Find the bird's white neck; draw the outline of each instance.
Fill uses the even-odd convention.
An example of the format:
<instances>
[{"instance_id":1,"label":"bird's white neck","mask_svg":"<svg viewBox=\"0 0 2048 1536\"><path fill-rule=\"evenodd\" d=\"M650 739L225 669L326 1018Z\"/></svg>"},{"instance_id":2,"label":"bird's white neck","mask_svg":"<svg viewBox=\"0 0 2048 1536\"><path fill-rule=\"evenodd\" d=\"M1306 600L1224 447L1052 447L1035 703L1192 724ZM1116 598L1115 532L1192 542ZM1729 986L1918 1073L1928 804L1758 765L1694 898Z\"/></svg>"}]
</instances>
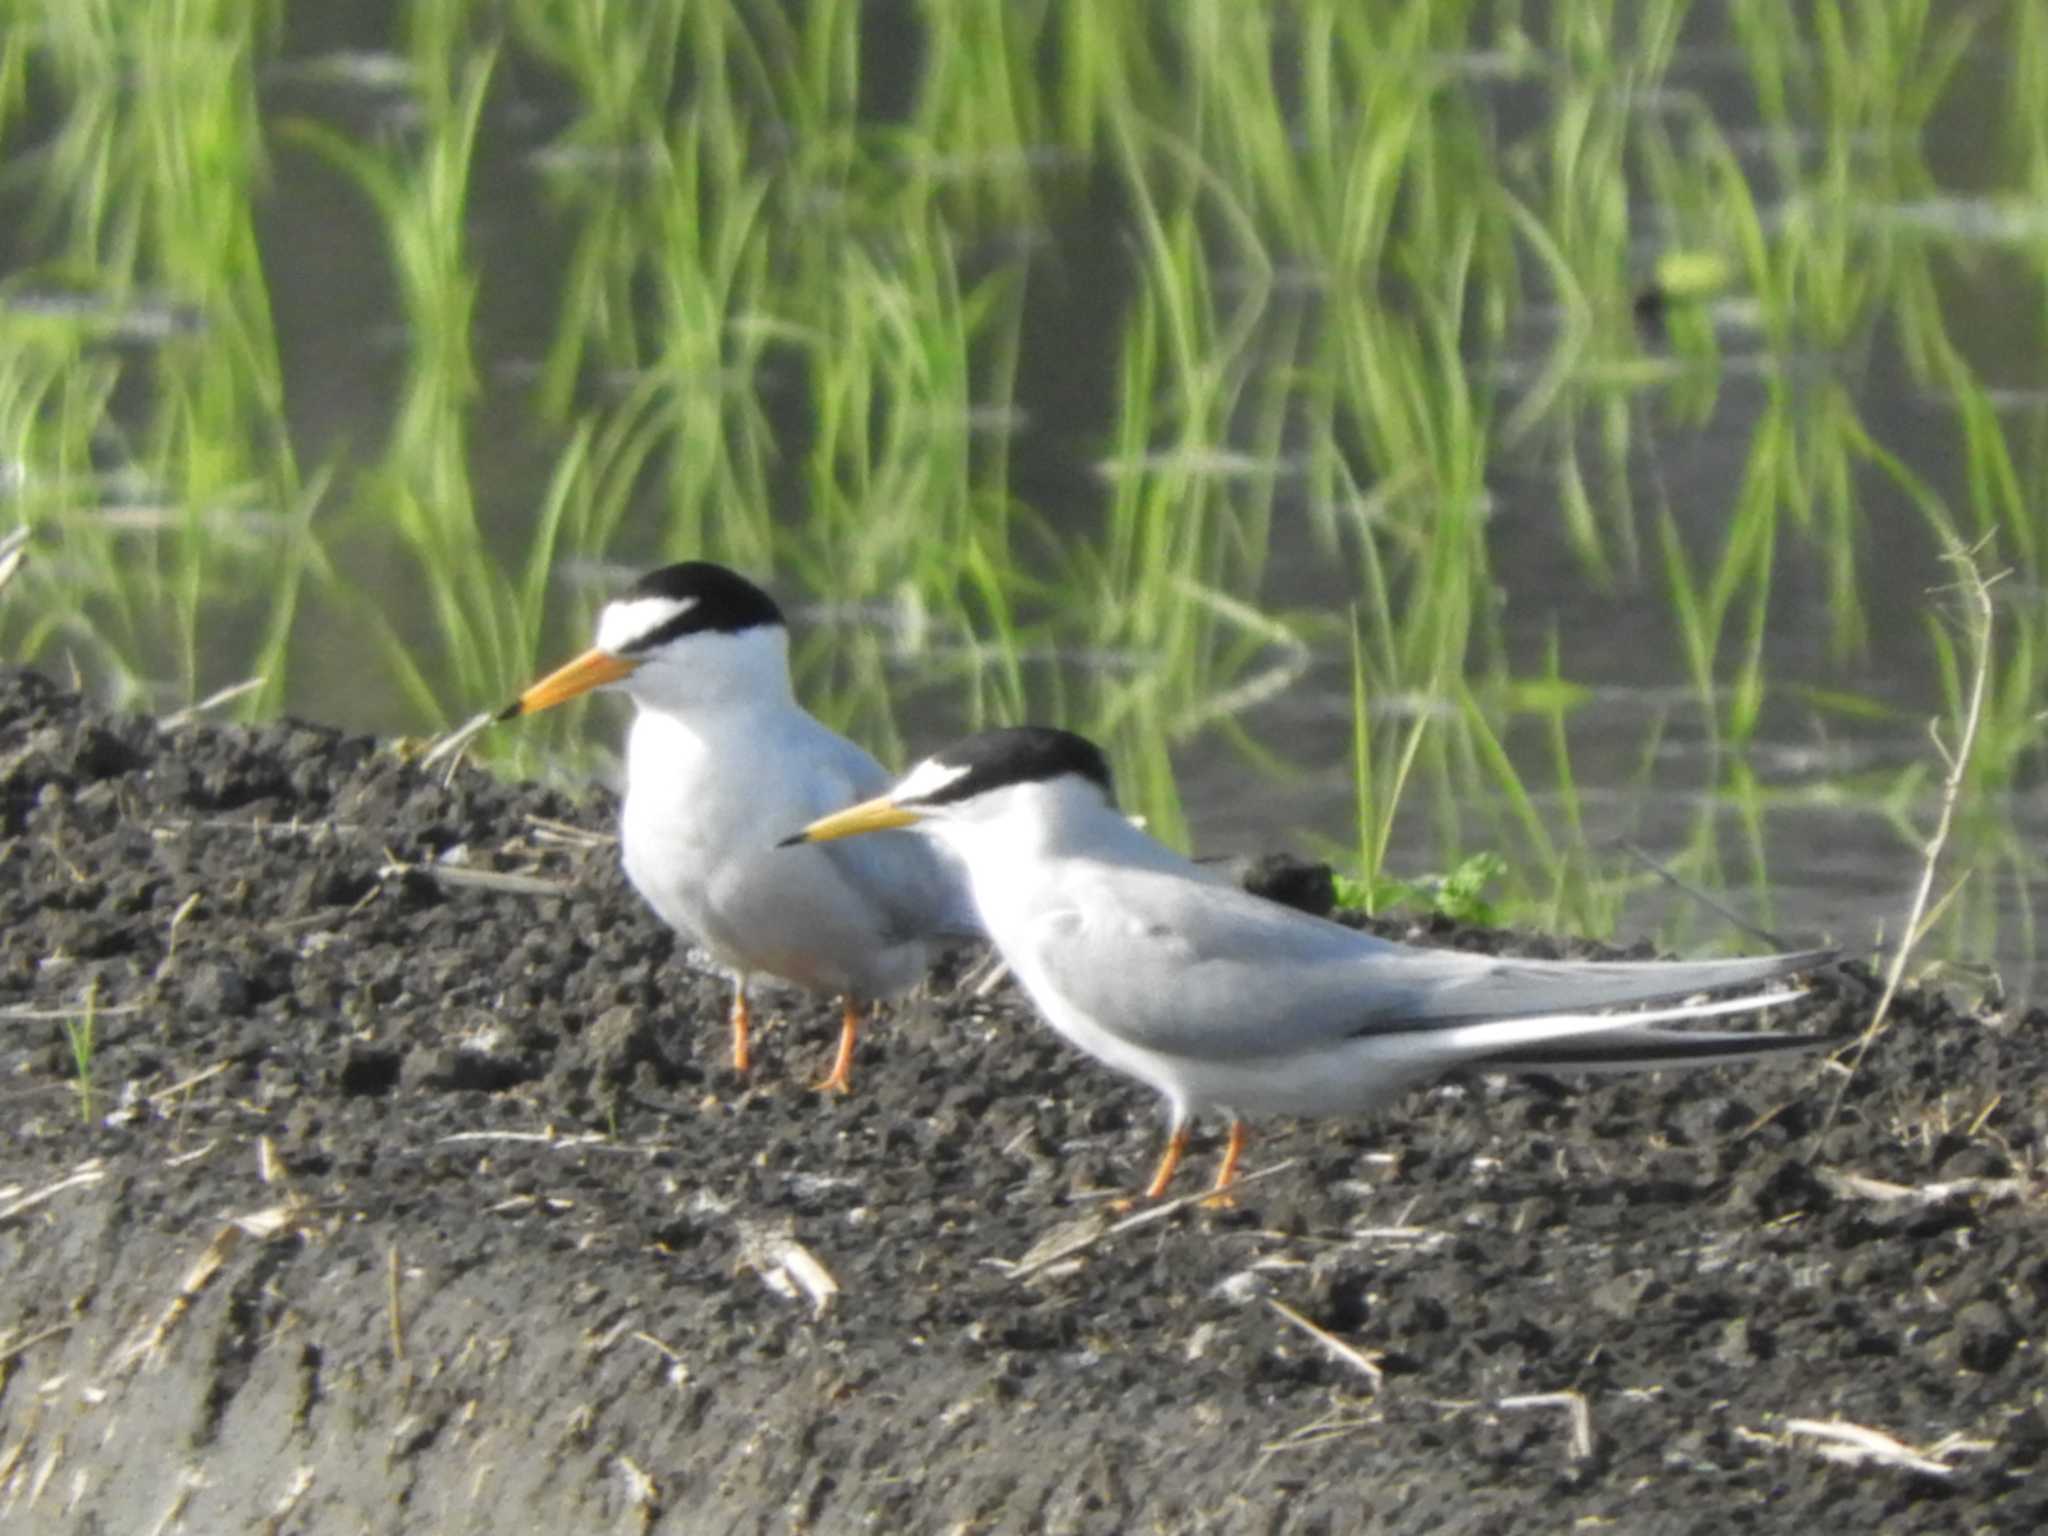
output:
<instances>
[{"instance_id":1,"label":"bird's white neck","mask_svg":"<svg viewBox=\"0 0 2048 1536\"><path fill-rule=\"evenodd\" d=\"M780 710L795 703L788 665L786 631L775 625L761 625L735 633L699 632L671 649L656 651L624 681L623 688L640 710L664 714L686 721L697 715L763 708Z\"/></svg>"}]
</instances>

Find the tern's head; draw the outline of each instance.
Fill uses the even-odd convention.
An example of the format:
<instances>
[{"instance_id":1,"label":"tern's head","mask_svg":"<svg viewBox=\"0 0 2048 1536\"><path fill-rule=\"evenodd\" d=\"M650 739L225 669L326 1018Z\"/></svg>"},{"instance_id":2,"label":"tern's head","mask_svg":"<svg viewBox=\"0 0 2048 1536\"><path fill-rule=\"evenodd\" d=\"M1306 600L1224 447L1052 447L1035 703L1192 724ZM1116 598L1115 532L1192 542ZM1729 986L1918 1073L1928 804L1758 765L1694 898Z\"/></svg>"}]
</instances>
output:
<instances>
[{"instance_id":1,"label":"tern's head","mask_svg":"<svg viewBox=\"0 0 2048 1536\"><path fill-rule=\"evenodd\" d=\"M1087 739L1064 730L1016 726L972 735L915 765L887 794L814 822L786 842L821 842L872 831L910 827L933 834L970 857L977 846L994 843L1010 848L1056 840L1063 831L1107 817L1122 825L1115 813L1111 774L1103 752Z\"/></svg>"},{"instance_id":2,"label":"tern's head","mask_svg":"<svg viewBox=\"0 0 2048 1536\"><path fill-rule=\"evenodd\" d=\"M617 688L629 694L641 707L679 711L723 700L782 699L789 695L786 629L782 613L770 596L738 573L709 562L693 561L662 567L643 576L601 611L593 647L529 687L499 715L502 720L537 712L594 689Z\"/></svg>"}]
</instances>

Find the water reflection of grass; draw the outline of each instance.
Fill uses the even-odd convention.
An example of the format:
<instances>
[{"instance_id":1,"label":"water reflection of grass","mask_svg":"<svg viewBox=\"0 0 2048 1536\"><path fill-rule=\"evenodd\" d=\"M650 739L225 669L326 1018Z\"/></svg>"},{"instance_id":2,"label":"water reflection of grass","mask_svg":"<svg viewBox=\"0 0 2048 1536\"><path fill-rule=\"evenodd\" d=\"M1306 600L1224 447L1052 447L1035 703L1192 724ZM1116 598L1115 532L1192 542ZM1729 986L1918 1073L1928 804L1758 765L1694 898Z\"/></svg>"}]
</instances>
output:
<instances>
[{"instance_id":1,"label":"water reflection of grass","mask_svg":"<svg viewBox=\"0 0 2048 1536\"><path fill-rule=\"evenodd\" d=\"M1646 584L1659 591L1704 739L1685 771L1702 807L1676 872L1739 891L1768 923L1772 824L1785 799L1752 754L1901 617L1870 609L1875 559L1937 571L1941 552L1992 533L2015 592L2040 590L2048 406L2014 403L1960 315L1991 261L2018 323L2038 328L2048 242L1945 227L1922 130L1955 102L1970 47L1996 43L2009 65L1998 181L2016 197L2048 188L2048 142L2032 109L2048 58L2038 6L1728 7L1729 50L1696 61L1718 22L1683 2L1561 4L1515 23L1477 6L1375 3L1147 8L981 3L928 7L913 25L852 6L513 3L491 17L456 0L411 5L370 128L323 97L257 110L281 48L281 11L220 5L47 3L0 38L0 135L18 170L0 196L33 218L0 298L0 485L42 545L0 616L11 648L180 698L262 671L268 710L329 663L294 637L350 635L353 680L428 725L482 708L583 631L603 589L561 575L580 564L708 554L868 621L819 624L797 652L803 687L836 722L900 758L906 689L964 725L1041 715L1106 736L1128 794L1164 835L1184 839L1173 754L1192 746L1295 772L1300 755L1242 722L1347 636L1329 605L1349 600L1358 873L1380 877L1405 826L1450 870L1480 845L1507 852L1509 910L1601 927L1646 877L1615 849L1574 762L1583 655L1514 653L1502 621L1502 519L1547 521L1597 601ZM270 155L293 176L341 174L382 238L404 331L387 437L309 477L297 469L259 230ZM520 165L524 196L567 253L519 417L553 471L510 505L479 490L480 404L498 390L475 323L494 253L468 236L481 164ZM2010 603L1971 783L1992 807L2038 757L2041 605ZM1090 436L1039 441L1032 412L1070 303L1103 325L1070 362L1103 410ZM1986 874L1951 909L1979 949L2040 872L1964 821ZM1659 462L1695 433L1733 442L1721 484L1668 489ZM1811 785L1908 826L1916 779ZM1903 370L1947 415L1904 436L1873 382ZM1830 655L1789 663L1779 617L1818 590ZM1273 550L1309 550L1325 587L1311 603L1275 586ZM1061 505L1035 489L1025 459L1100 465ZM1947 631L1928 620L1927 692L1959 688ZM567 718L498 750L557 754L578 738ZM1634 793L1673 788L1652 727ZM198 326L107 327L154 304Z\"/></svg>"},{"instance_id":2,"label":"water reflection of grass","mask_svg":"<svg viewBox=\"0 0 2048 1536\"><path fill-rule=\"evenodd\" d=\"M242 636L235 665L271 680L251 705L275 708L301 582L322 563L310 529L318 492L301 482L291 450L276 434L283 385L253 209L265 167L252 71L275 26L262 7L195 5L163 8L41 7L34 26L9 26L0 69L0 121L16 180L10 200L31 261L0 282L0 480L19 525L37 527L45 549L21 573L11 637L26 653L69 656L119 693L157 701L194 698L208 683L201 657L223 630ZM66 106L33 145L24 145L30 81Z\"/></svg>"}]
</instances>

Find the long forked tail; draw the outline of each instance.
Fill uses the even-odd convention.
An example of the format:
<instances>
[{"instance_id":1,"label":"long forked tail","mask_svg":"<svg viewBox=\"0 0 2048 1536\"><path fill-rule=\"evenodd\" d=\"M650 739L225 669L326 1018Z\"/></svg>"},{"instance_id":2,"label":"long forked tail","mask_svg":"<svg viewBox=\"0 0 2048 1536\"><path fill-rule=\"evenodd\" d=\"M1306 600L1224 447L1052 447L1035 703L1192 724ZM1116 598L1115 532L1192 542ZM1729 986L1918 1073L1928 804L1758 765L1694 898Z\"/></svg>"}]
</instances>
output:
<instances>
[{"instance_id":1,"label":"long forked tail","mask_svg":"<svg viewBox=\"0 0 2048 1536\"><path fill-rule=\"evenodd\" d=\"M1827 1049L1845 1042L1840 1034L1686 1029L1672 1026L1724 1014L1759 1011L1806 997L1804 988L1796 988L1606 1015L1604 1026L1575 1033L1550 1026L1542 1037L1508 1044L1471 1060L1470 1067L1498 1072L1628 1073L1710 1066ZM1838 959L1837 951L1814 951L1762 958L1747 963L1772 979Z\"/></svg>"},{"instance_id":2,"label":"long forked tail","mask_svg":"<svg viewBox=\"0 0 2048 1536\"><path fill-rule=\"evenodd\" d=\"M1825 1049L1845 1043L1854 1036L1753 1031L1689 1031L1671 1028L1631 1027L1590 1036L1513 1049L1472 1060L1467 1067L1482 1071L1563 1073L1626 1073L1708 1066Z\"/></svg>"},{"instance_id":3,"label":"long forked tail","mask_svg":"<svg viewBox=\"0 0 2048 1536\"><path fill-rule=\"evenodd\" d=\"M1826 1035L1672 1028L1736 1014L1750 1014L1799 1001L1809 995L1803 987L1787 987L1715 999L1694 998L1626 1011L1575 1008L1442 1027L1429 1035L1426 1048L1440 1059L1453 1059L1464 1068L1496 1071L1647 1071L1815 1048L1828 1042Z\"/></svg>"},{"instance_id":4,"label":"long forked tail","mask_svg":"<svg viewBox=\"0 0 2048 1536\"><path fill-rule=\"evenodd\" d=\"M1599 1012L1652 1004L1676 1008L1673 1017L1706 1017L1715 1012L1740 1011L1715 1003L1686 1008L1685 1000L1703 994L1755 989L1793 974L1823 969L1842 958L1839 949L1820 949L1755 957L1689 961L1547 961L1505 957L1483 961L1460 952L1411 951L1401 957L1399 966L1427 992L1427 1007L1415 1019L1397 1027L1422 1029ZM1377 962L1383 974L1391 974L1392 964L1384 958Z\"/></svg>"}]
</instances>

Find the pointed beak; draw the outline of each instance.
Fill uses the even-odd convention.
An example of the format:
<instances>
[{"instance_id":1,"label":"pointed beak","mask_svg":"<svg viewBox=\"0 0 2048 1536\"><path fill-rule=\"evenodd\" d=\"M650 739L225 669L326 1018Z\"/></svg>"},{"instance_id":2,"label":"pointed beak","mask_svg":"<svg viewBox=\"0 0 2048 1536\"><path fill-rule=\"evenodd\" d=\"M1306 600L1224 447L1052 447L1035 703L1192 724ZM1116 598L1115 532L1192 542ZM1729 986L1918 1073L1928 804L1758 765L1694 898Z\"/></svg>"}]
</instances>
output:
<instances>
[{"instance_id":1,"label":"pointed beak","mask_svg":"<svg viewBox=\"0 0 2048 1536\"><path fill-rule=\"evenodd\" d=\"M503 721L547 709L582 694L629 676L641 663L597 648L592 648L531 685L497 715L496 719Z\"/></svg>"},{"instance_id":2,"label":"pointed beak","mask_svg":"<svg viewBox=\"0 0 2048 1536\"><path fill-rule=\"evenodd\" d=\"M778 848L830 841L871 832L905 828L925 819L924 813L899 806L885 795L820 818L777 844Z\"/></svg>"}]
</instances>

